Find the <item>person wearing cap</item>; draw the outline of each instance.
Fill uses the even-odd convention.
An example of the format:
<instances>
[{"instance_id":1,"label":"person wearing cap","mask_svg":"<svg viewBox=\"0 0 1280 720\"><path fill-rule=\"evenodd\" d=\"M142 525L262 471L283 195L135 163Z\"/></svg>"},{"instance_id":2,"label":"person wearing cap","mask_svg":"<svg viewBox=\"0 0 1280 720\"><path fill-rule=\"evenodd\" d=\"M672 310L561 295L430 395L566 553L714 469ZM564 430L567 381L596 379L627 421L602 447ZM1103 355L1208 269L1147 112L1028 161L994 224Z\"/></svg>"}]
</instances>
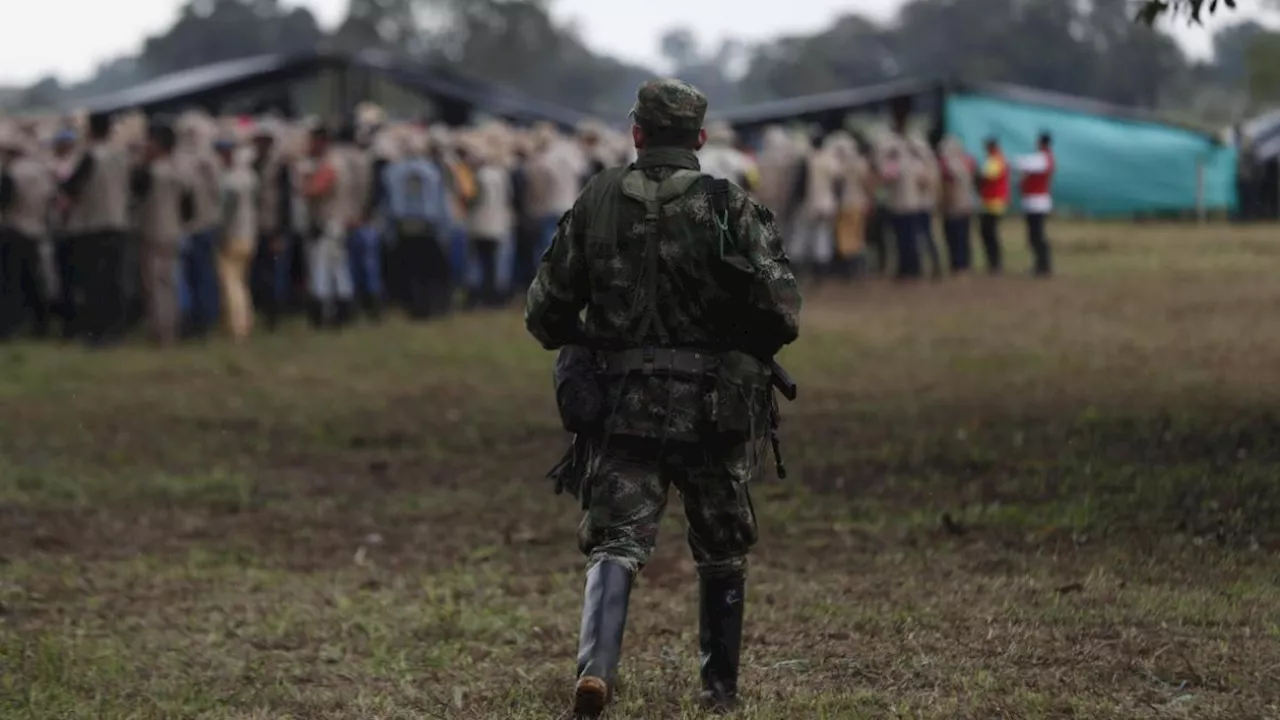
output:
<instances>
[{"instance_id":1,"label":"person wearing cap","mask_svg":"<svg viewBox=\"0 0 1280 720\"><path fill-rule=\"evenodd\" d=\"M681 492L699 578L702 703L711 710L724 711L736 706L748 552L759 536L748 483L761 470L759 449L773 416L770 358L798 336L801 298L772 215L738 186L702 173L696 153L705 143L706 96L680 80L655 80L641 84L631 113L637 160L629 166L608 169L595 176L560 220L527 295L526 328L545 348L560 351L557 397L573 399L579 392L560 393L561 388L594 389L599 402L561 404L562 423L592 455L587 467L556 477L579 495L587 511L578 532L579 548L588 556L574 704L579 717L598 717L613 694L633 578L649 561L671 485Z\"/></svg>"},{"instance_id":2,"label":"person wearing cap","mask_svg":"<svg viewBox=\"0 0 1280 720\"><path fill-rule=\"evenodd\" d=\"M9 339L21 329L31 313L34 335L43 336L48 333L49 305L41 265L40 244L46 240L48 232L47 221L55 190L52 172L31 153L31 142L11 129L0 129L0 341Z\"/></svg>"},{"instance_id":3,"label":"person wearing cap","mask_svg":"<svg viewBox=\"0 0 1280 720\"><path fill-rule=\"evenodd\" d=\"M221 236L218 243L216 260L225 325L230 336L238 343L247 339L252 329L254 311L248 284L250 263L253 258L257 242L256 196L257 186L253 171L243 157L235 137L228 134L214 140L221 167L220 184L220 222Z\"/></svg>"},{"instance_id":4,"label":"person wearing cap","mask_svg":"<svg viewBox=\"0 0 1280 720\"><path fill-rule=\"evenodd\" d=\"M68 207L66 229L71 247L72 291L76 297L72 323L92 347L100 347L117 342L122 336L125 310L124 291L124 262L129 221L129 160L125 153L110 142L113 124L110 115L96 113L89 116L88 146L72 173L60 186Z\"/></svg>"},{"instance_id":5,"label":"person wearing cap","mask_svg":"<svg viewBox=\"0 0 1280 720\"><path fill-rule=\"evenodd\" d=\"M186 225L195 215L194 194L188 184L189 177L179 167L174 158L177 141L173 128L166 124L154 123L148 130L148 141L145 147L142 165L133 170L130 181L130 192L138 203L141 275L148 328L153 341L163 346L175 344L179 337L181 318L178 287L181 257L180 248Z\"/></svg>"}]
</instances>

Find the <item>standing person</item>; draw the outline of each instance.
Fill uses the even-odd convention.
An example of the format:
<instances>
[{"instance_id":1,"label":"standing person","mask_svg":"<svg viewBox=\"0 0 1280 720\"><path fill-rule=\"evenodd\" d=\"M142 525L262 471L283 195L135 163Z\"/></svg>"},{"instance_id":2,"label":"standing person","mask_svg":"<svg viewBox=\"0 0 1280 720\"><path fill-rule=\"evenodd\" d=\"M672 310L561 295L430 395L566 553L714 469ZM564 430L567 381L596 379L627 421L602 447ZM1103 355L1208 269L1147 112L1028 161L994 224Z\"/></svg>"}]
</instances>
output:
<instances>
[{"instance_id":1,"label":"standing person","mask_svg":"<svg viewBox=\"0 0 1280 720\"><path fill-rule=\"evenodd\" d=\"M1001 219L1007 210L1010 196L1010 168L996 138L992 137L986 140L985 147L986 156L979 170L978 177L979 194L982 202L982 210L979 223L980 235L988 270L992 274L998 274L1003 270L1001 242L999 232Z\"/></svg>"},{"instance_id":2,"label":"standing person","mask_svg":"<svg viewBox=\"0 0 1280 720\"><path fill-rule=\"evenodd\" d=\"M875 186L874 176L869 163L860 151L852 136L842 131L835 134L833 149L839 164L841 174L839 184L839 207L835 231L837 256L840 263L840 269L847 279L861 274L865 268L867 220L871 211Z\"/></svg>"},{"instance_id":3,"label":"standing person","mask_svg":"<svg viewBox=\"0 0 1280 720\"><path fill-rule=\"evenodd\" d=\"M230 336L238 343L248 338L253 326L253 304L248 284L250 268L257 242L258 224L256 216L257 186L253 170L240 155L238 145L232 137L224 137L217 140L216 147L222 167L221 184L221 224L222 234L217 249L217 270L221 289L225 323Z\"/></svg>"},{"instance_id":4,"label":"standing person","mask_svg":"<svg viewBox=\"0 0 1280 720\"><path fill-rule=\"evenodd\" d=\"M826 276L834 256L834 229L838 206L837 184L842 173L830 140L824 142L814 137L799 174L794 205L797 209L791 246L788 251L798 276L806 280L821 280Z\"/></svg>"},{"instance_id":5,"label":"standing person","mask_svg":"<svg viewBox=\"0 0 1280 720\"><path fill-rule=\"evenodd\" d=\"M252 138L254 153L252 168L256 178L257 206L254 215L257 222L257 251L253 267L254 303L263 309L267 329L274 332L287 302L291 286L292 200L294 193L289 165L280 146L282 130L274 121L268 118L258 122L254 127Z\"/></svg>"},{"instance_id":6,"label":"standing person","mask_svg":"<svg viewBox=\"0 0 1280 720\"><path fill-rule=\"evenodd\" d=\"M31 153L31 142L7 129L0 130L0 341L7 340L20 330L29 317L34 321L33 333L40 338L47 334L50 310L49 294L45 292L39 245L46 240L48 232L47 222L55 190L54 178L50 169Z\"/></svg>"},{"instance_id":7,"label":"standing person","mask_svg":"<svg viewBox=\"0 0 1280 720\"><path fill-rule=\"evenodd\" d=\"M180 172L174 160L177 139L174 131L169 125L155 124L148 129L148 140L141 165L133 170L130 182L131 193L139 202L140 255L141 275L148 328L153 341L165 346L177 343L180 327L180 316L178 282L180 262L180 248L185 226L195 215L193 194L186 186L187 175Z\"/></svg>"},{"instance_id":8,"label":"standing person","mask_svg":"<svg viewBox=\"0 0 1280 720\"><path fill-rule=\"evenodd\" d=\"M902 280L918 279L921 275L919 223L921 172L905 136L905 120L899 120L893 130L886 130L879 135L876 147L876 166L878 174L886 190L885 201L887 212L887 223L893 233L896 258L895 279Z\"/></svg>"},{"instance_id":9,"label":"standing person","mask_svg":"<svg viewBox=\"0 0 1280 720\"><path fill-rule=\"evenodd\" d=\"M216 247L220 233L220 174L208 118L192 113L179 120L177 161L193 194L194 216L182 249L182 281L180 292L186 299L185 333L188 337L204 338L217 320L219 292L216 265Z\"/></svg>"},{"instance_id":10,"label":"standing person","mask_svg":"<svg viewBox=\"0 0 1280 720\"><path fill-rule=\"evenodd\" d=\"M679 80L654 80L641 85L632 114L636 162L598 174L563 217L528 294L525 317L528 330L547 349L597 354L605 416L573 421L596 426L590 468L580 480L585 515L578 533L580 549L589 557L579 646L575 709L579 717L599 717L614 691L632 580L650 558L671 485L680 490L689 524L689 542L699 574L702 702L720 712L736 706L748 552L759 536L748 483L760 468L762 434L772 413L771 367L763 362L797 337L801 299L772 216L736 186L701 174L696 152L704 143L705 95ZM716 411L700 401L711 385L726 404Z\"/></svg>"},{"instance_id":11,"label":"standing person","mask_svg":"<svg viewBox=\"0 0 1280 720\"><path fill-rule=\"evenodd\" d=\"M129 222L129 160L125 153L111 143L112 121L110 115L94 114L89 117L88 147L70 175L60 186L69 208L66 229L71 247L72 291L78 298L73 314L77 327L91 346L99 347L119 341L123 330L124 314L124 260Z\"/></svg>"},{"instance_id":12,"label":"standing person","mask_svg":"<svg viewBox=\"0 0 1280 720\"><path fill-rule=\"evenodd\" d=\"M348 307L354 294L345 245L345 240L353 219L347 165L340 152L333 147L329 130L322 125L316 125L309 133L308 163L304 173L303 195L306 199L309 228L306 253L311 301L308 316L314 327L338 328L344 320L343 308Z\"/></svg>"},{"instance_id":13,"label":"standing person","mask_svg":"<svg viewBox=\"0 0 1280 720\"><path fill-rule=\"evenodd\" d=\"M403 158L387 167L384 172L388 220L394 240L392 256L405 273L407 310L413 319L422 319L447 314L453 292L452 271L447 249L449 233L452 222L445 171L432 155L428 138L424 133L412 132L406 139Z\"/></svg>"},{"instance_id":14,"label":"standing person","mask_svg":"<svg viewBox=\"0 0 1280 720\"><path fill-rule=\"evenodd\" d=\"M1022 206L1026 220L1028 240L1033 256L1033 273L1039 277L1049 277L1052 272L1051 254L1045 227L1047 218L1054 208L1051 189L1055 166L1051 135L1044 131L1038 138L1037 152L1017 159L1015 165L1021 176L1021 189Z\"/></svg>"},{"instance_id":15,"label":"standing person","mask_svg":"<svg viewBox=\"0 0 1280 720\"><path fill-rule=\"evenodd\" d=\"M929 260L931 276L936 280L942 277L942 263L934 231L934 215L939 209L941 189L941 170L936 155L924 138L917 134L911 134L908 138L909 149L919 170L919 203L916 213L917 234Z\"/></svg>"},{"instance_id":16,"label":"standing person","mask_svg":"<svg viewBox=\"0 0 1280 720\"><path fill-rule=\"evenodd\" d=\"M54 199L54 207L51 217L51 229L53 237L53 259L57 275L57 290L53 302L54 310L62 324L61 336L64 340L75 337L78 331L76 326L77 294L73 278L73 266L72 243L67 231L67 223L70 206L69 197L58 193ZM78 164L78 138L74 129L69 126L58 131L53 138L53 150L52 167L57 187L61 187L72 175Z\"/></svg>"},{"instance_id":17,"label":"standing person","mask_svg":"<svg viewBox=\"0 0 1280 720\"><path fill-rule=\"evenodd\" d=\"M471 264L476 270L475 276L468 279L468 304L472 307L494 307L501 303L499 271L500 250L510 242L514 226L514 219L510 200L511 190L508 171L501 163L500 152L495 146L488 147L476 147L474 152L478 165L476 172L479 199L469 218L469 240L472 257Z\"/></svg>"},{"instance_id":18,"label":"standing person","mask_svg":"<svg viewBox=\"0 0 1280 720\"><path fill-rule=\"evenodd\" d=\"M965 151L957 137L947 136L940 143L940 163L942 171L942 205L944 217L944 235L948 253L950 271L954 274L965 274L971 268L971 235L972 217L975 205L974 177L977 170L976 163Z\"/></svg>"},{"instance_id":19,"label":"standing person","mask_svg":"<svg viewBox=\"0 0 1280 720\"><path fill-rule=\"evenodd\" d=\"M369 319L376 322L381 319L383 301L382 246L382 234L377 222L376 211L382 200L382 187L378 175L389 160L382 151L375 157L371 142L359 142L353 129L350 137L339 137L342 154L348 165L348 172L351 179L351 200L354 217L346 245L355 294ZM349 314L354 315L354 307Z\"/></svg>"}]
</instances>

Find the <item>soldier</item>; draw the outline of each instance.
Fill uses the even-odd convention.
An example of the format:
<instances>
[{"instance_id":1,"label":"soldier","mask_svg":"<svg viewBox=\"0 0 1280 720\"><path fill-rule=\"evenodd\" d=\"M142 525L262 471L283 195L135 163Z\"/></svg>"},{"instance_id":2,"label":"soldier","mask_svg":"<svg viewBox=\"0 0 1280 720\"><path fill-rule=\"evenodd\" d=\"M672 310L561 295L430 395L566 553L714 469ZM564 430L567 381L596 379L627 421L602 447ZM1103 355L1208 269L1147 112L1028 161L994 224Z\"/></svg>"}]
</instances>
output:
<instances>
[{"instance_id":1,"label":"soldier","mask_svg":"<svg viewBox=\"0 0 1280 720\"><path fill-rule=\"evenodd\" d=\"M139 200L141 274L149 329L153 339L161 345L171 345L178 340L180 312L177 286L180 260L180 248L185 226L195 216L194 197L184 181L189 177L180 172L174 160L174 152L177 142L175 133L170 126L158 124L151 127L143 165L133 170L130 185L134 197Z\"/></svg>"},{"instance_id":2,"label":"soldier","mask_svg":"<svg viewBox=\"0 0 1280 720\"><path fill-rule=\"evenodd\" d=\"M82 330L90 346L101 346L118 340L122 332L125 308L123 286L125 248L129 223L129 161L125 153L111 143L112 123L109 115L94 114L89 117L89 145L69 177L60 185L69 207L66 229L71 247L72 291L77 307L72 316L77 330Z\"/></svg>"},{"instance_id":3,"label":"soldier","mask_svg":"<svg viewBox=\"0 0 1280 720\"><path fill-rule=\"evenodd\" d=\"M47 238L47 220L55 190L53 174L49 168L32 154L32 142L6 129L0 132L0 340L8 339L23 326L29 309L33 315L35 335L42 336L47 333L50 308L41 266L40 246Z\"/></svg>"},{"instance_id":4,"label":"soldier","mask_svg":"<svg viewBox=\"0 0 1280 720\"><path fill-rule=\"evenodd\" d=\"M699 573L702 700L708 708L722 712L736 705L747 555L758 534L747 483L758 471L773 406L768 359L797 337L801 298L771 212L753 202L741 188L701 173L696 153L706 141L702 125L708 101L700 91L675 79L643 83L631 114L638 159L629 166L606 170L595 177L561 220L527 297L526 326L545 348L592 355L606 414L573 420L590 443L590 457L579 491L586 513L579 530L579 547L588 557L574 710L581 717L598 717L612 695L633 577L650 557L671 484L681 492L689 525L689 542Z\"/></svg>"}]
</instances>

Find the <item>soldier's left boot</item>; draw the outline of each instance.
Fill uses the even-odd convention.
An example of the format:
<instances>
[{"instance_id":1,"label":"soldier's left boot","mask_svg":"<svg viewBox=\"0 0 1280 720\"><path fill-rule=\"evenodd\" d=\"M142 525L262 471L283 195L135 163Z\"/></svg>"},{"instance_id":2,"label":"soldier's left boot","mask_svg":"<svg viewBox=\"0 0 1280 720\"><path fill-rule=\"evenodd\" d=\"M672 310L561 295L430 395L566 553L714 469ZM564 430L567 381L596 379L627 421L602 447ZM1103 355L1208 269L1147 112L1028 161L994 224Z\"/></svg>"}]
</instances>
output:
<instances>
[{"instance_id":1,"label":"soldier's left boot","mask_svg":"<svg viewBox=\"0 0 1280 720\"><path fill-rule=\"evenodd\" d=\"M631 569L605 559L592 567L588 573L585 590L578 658L578 678L575 690L574 712L577 719L598 719L614 695L616 670L620 657L633 577Z\"/></svg>"},{"instance_id":2,"label":"soldier's left boot","mask_svg":"<svg viewBox=\"0 0 1280 720\"><path fill-rule=\"evenodd\" d=\"M745 572L735 572L730 574L699 577L700 602L699 607L702 692L699 699L705 710L715 713L726 713L735 710L738 704L738 681L745 603Z\"/></svg>"}]
</instances>

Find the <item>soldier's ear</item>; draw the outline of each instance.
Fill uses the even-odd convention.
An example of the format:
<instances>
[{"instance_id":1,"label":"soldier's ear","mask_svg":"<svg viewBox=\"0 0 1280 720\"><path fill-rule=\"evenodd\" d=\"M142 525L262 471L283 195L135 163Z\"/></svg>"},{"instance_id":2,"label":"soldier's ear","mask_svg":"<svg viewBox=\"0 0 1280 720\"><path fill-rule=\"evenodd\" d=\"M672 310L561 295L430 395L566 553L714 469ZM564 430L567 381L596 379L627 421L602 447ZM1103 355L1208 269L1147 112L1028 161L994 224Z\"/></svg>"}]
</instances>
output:
<instances>
[{"instance_id":1,"label":"soldier's ear","mask_svg":"<svg viewBox=\"0 0 1280 720\"><path fill-rule=\"evenodd\" d=\"M707 137L708 137L706 129L704 128L699 130L697 143L695 149L696 150L700 150L704 146L707 141Z\"/></svg>"}]
</instances>

